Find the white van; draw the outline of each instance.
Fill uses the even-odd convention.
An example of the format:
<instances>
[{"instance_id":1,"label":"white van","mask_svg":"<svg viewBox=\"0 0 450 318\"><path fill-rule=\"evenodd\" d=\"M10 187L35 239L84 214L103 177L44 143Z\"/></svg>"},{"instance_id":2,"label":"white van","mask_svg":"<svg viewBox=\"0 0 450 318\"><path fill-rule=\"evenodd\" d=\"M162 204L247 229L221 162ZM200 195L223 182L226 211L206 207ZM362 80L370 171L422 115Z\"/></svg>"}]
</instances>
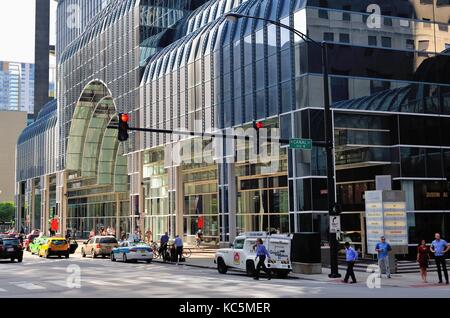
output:
<instances>
[{"instance_id":1,"label":"white van","mask_svg":"<svg viewBox=\"0 0 450 318\"><path fill-rule=\"evenodd\" d=\"M255 260L256 256L256 251L255 247L257 238L261 238L270 255L270 260L266 259L265 264L276 275L283 278L287 277L292 268L290 257L291 251L291 235L271 234L264 232L247 232L237 236L230 248L225 248L217 250L214 261L220 274L226 274L229 268L244 270L248 276L254 276L257 263Z\"/></svg>"}]
</instances>

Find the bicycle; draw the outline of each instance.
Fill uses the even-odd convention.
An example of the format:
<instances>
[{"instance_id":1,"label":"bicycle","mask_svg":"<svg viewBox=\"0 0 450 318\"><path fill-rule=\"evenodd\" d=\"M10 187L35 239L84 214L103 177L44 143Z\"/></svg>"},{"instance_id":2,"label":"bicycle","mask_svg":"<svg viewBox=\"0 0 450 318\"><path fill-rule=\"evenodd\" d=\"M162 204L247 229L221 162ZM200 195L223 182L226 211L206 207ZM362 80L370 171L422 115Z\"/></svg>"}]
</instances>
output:
<instances>
[{"instance_id":1,"label":"bicycle","mask_svg":"<svg viewBox=\"0 0 450 318\"><path fill-rule=\"evenodd\" d=\"M190 248L183 248L183 254L182 254L184 258L190 258L192 254L192 252Z\"/></svg>"},{"instance_id":2,"label":"bicycle","mask_svg":"<svg viewBox=\"0 0 450 318\"><path fill-rule=\"evenodd\" d=\"M159 247L157 242L152 242L150 245L151 250L152 248L153 256L156 260L157 259L161 257L161 254L159 252Z\"/></svg>"}]
</instances>

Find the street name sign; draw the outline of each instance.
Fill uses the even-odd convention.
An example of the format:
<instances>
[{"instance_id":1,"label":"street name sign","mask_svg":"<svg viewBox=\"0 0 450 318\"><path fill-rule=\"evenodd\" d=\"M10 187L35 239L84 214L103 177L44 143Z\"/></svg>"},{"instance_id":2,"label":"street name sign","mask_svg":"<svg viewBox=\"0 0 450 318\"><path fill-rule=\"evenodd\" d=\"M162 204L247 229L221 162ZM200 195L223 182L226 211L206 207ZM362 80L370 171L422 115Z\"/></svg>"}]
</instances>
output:
<instances>
[{"instance_id":1,"label":"street name sign","mask_svg":"<svg viewBox=\"0 0 450 318\"><path fill-rule=\"evenodd\" d=\"M312 143L313 145L312 139L307 139L297 138L295 139L290 139L289 148L294 149L312 150Z\"/></svg>"}]
</instances>

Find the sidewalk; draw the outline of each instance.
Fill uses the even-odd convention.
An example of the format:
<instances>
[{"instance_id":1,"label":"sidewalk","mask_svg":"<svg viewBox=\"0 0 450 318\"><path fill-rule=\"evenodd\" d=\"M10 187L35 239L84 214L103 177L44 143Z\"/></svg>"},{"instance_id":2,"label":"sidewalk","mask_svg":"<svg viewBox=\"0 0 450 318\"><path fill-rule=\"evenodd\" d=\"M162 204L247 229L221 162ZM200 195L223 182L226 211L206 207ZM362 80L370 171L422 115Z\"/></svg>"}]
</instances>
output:
<instances>
[{"instance_id":1,"label":"sidewalk","mask_svg":"<svg viewBox=\"0 0 450 318\"><path fill-rule=\"evenodd\" d=\"M392 287L413 288L446 288L450 290L450 285L438 284L437 272L433 272L428 274L428 283L422 283L419 273L412 273L392 274L390 279L387 279L384 274L381 283L381 287L386 286ZM214 264L214 253L206 253L208 252L197 253L193 252L192 256L185 261L182 265L192 267L212 269L217 269L216 264ZM345 269L340 266L339 273L343 276L342 278L332 279L328 277L330 270L329 268L322 268L322 274L307 275L294 273L290 273L288 277L293 277L300 280L304 280L324 282L332 284L344 284L342 280L345 274ZM374 284L375 273L371 272L354 272L358 281L357 285L366 284L367 280L370 276L372 284ZM163 260L158 259L153 262L163 263ZM174 266L177 263L166 263Z\"/></svg>"}]
</instances>

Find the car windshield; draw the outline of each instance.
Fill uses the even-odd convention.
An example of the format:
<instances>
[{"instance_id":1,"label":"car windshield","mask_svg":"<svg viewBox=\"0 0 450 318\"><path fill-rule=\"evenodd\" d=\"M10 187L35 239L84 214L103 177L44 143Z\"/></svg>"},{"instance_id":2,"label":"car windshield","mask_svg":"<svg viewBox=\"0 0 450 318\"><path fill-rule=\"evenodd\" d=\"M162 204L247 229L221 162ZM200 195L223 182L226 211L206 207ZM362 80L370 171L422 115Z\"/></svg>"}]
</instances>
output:
<instances>
[{"instance_id":1,"label":"car windshield","mask_svg":"<svg viewBox=\"0 0 450 318\"><path fill-rule=\"evenodd\" d=\"M62 245L67 244L67 241L65 240L53 240L50 242L54 245Z\"/></svg>"},{"instance_id":2,"label":"car windshield","mask_svg":"<svg viewBox=\"0 0 450 318\"><path fill-rule=\"evenodd\" d=\"M10 246L19 245L19 241L16 239L4 239L2 245L6 246Z\"/></svg>"},{"instance_id":3,"label":"car windshield","mask_svg":"<svg viewBox=\"0 0 450 318\"><path fill-rule=\"evenodd\" d=\"M111 238L105 237L106 238L101 238L100 241L100 243L107 244L112 244L117 243L117 240L115 238Z\"/></svg>"}]
</instances>

